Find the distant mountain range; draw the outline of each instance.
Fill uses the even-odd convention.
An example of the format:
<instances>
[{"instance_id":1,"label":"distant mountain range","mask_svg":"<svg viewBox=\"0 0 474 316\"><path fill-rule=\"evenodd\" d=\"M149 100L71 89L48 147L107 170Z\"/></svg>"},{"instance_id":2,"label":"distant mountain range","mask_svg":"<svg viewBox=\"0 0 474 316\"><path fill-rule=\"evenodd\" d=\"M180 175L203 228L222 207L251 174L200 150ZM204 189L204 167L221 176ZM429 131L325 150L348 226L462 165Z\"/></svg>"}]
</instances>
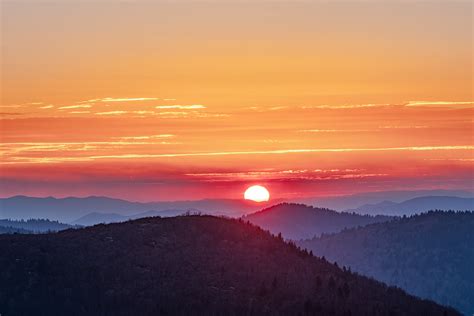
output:
<instances>
[{"instance_id":1,"label":"distant mountain range","mask_svg":"<svg viewBox=\"0 0 474 316\"><path fill-rule=\"evenodd\" d=\"M75 197L63 198L41 198L21 196L0 199L0 218L18 220L22 219L43 218L68 223L87 225L103 222L114 222L141 217L148 212L154 216L173 216L188 211L214 215L221 215L233 217L237 217L257 211L285 201L280 200L258 203L246 200L214 199L191 201L184 201L152 202L142 203L104 197L91 197L79 198ZM341 210L363 214L382 215L397 215L412 214L434 209L440 209L447 210L451 209L460 210L474 209L474 198L459 196L439 196L440 193L446 193L446 191L430 191L434 196L425 196L399 201L401 196L412 196L426 191L418 191L410 193L402 191L394 192L380 192L328 198L318 201L318 208L326 208ZM471 193L459 191L449 191L449 192L467 196ZM333 205L333 208L326 205Z\"/></svg>"},{"instance_id":2,"label":"distant mountain range","mask_svg":"<svg viewBox=\"0 0 474 316\"><path fill-rule=\"evenodd\" d=\"M0 234L5 233L37 233L54 232L63 230L71 228L77 228L77 227L55 221L51 221L46 219L40 219L18 220L0 219Z\"/></svg>"},{"instance_id":3,"label":"distant mountain range","mask_svg":"<svg viewBox=\"0 0 474 316\"><path fill-rule=\"evenodd\" d=\"M346 228L358 226L362 226L373 223L388 221L393 218L388 216L372 216L338 212L332 210L313 207L301 204L289 203L282 203L248 215L242 218L249 221L275 234L281 233L285 239L286 238L295 240L311 238L326 233L331 233L340 231Z\"/></svg>"},{"instance_id":4,"label":"distant mountain range","mask_svg":"<svg viewBox=\"0 0 474 316\"><path fill-rule=\"evenodd\" d=\"M376 204L385 201L389 201L397 203L420 197L437 196L443 196L469 198L474 198L474 192L463 191L459 190L407 190L403 191L389 191L369 192L350 195L327 197L317 197L301 199L297 200L297 202L318 207L327 208L339 211L343 211L356 208L363 205L372 204Z\"/></svg>"},{"instance_id":5,"label":"distant mountain range","mask_svg":"<svg viewBox=\"0 0 474 316\"><path fill-rule=\"evenodd\" d=\"M331 315L336 316L359 315L419 315L442 316L460 315L455 310L408 295L401 290L343 270L264 231L241 220L202 216L183 216L168 218L151 218L40 235L0 235L0 314L9 316L41 314L46 315L283 315Z\"/></svg>"},{"instance_id":6,"label":"distant mountain range","mask_svg":"<svg viewBox=\"0 0 474 316\"><path fill-rule=\"evenodd\" d=\"M368 204L352 209L345 210L348 212L353 212L361 214L381 214L398 216L405 215L410 215L431 210L474 210L474 198L465 198L446 196L427 196L425 197L419 197L398 203L390 201L385 201L374 204Z\"/></svg>"},{"instance_id":7,"label":"distant mountain range","mask_svg":"<svg viewBox=\"0 0 474 316\"><path fill-rule=\"evenodd\" d=\"M297 243L302 247L339 264L349 266L352 270L402 288L408 292L423 298L428 298L444 304L456 307L467 315L474 315L474 212L441 212L437 211L406 218L401 218L390 221L347 230L336 234L328 235Z\"/></svg>"},{"instance_id":8,"label":"distant mountain range","mask_svg":"<svg viewBox=\"0 0 474 316\"><path fill-rule=\"evenodd\" d=\"M269 206L277 201L258 203L246 200L236 200L226 199L187 201L153 202L143 203L103 197L91 197L79 198L75 197L63 198L52 198L54 197L41 198L22 196L15 196L13 197L0 199L0 218L20 219L41 218L47 218L53 220L57 220L61 222L70 223L90 213L113 213L128 217L140 213L152 211L156 212L172 210L180 210L184 212L190 210L194 211L198 210L204 213L215 215L238 216L251 212L255 212L263 207Z\"/></svg>"},{"instance_id":9,"label":"distant mountain range","mask_svg":"<svg viewBox=\"0 0 474 316\"><path fill-rule=\"evenodd\" d=\"M70 223L76 225L89 226L102 223L105 224L111 223L122 222L129 220L142 218L149 217L154 217L158 216L163 217L168 217L182 215L186 213L196 214L201 212L198 210L165 210L161 211L150 211L127 216L114 213L100 213L96 212L90 213Z\"/></svg>"}]
</instances>

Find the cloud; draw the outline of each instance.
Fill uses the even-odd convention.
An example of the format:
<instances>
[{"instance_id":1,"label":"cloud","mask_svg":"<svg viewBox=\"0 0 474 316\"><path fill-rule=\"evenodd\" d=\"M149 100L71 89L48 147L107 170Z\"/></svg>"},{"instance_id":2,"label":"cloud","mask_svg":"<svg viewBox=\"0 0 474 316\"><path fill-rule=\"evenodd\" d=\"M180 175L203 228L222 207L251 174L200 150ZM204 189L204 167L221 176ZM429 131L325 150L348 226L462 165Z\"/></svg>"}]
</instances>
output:
<instances>
[{"instance_id":1,"label":"cloud","mask_svg":"<svg viewBox=\"0 0 474 316\"><path fill-rule=\"evenodd\" d=\"M157 115L168 116L178 117L181 116L186 116L192 113L193 112L177 111L167 111L165 112L160 112L156 113Z\"/></svg>"},{"instance_id":2,"label":"cloud","mask_svg":"<svg viewBox=\"0 0 474 316\"><path fill-rule=\"evenodd\" d=\"M390 125L386 125L384 126L380 126L377 128L382 129L422 129L429 128L429 126L425 125Z\"/></svg>"},{"instance_id":3,"label":"cloud","mask_svg":"<svg viewBox=\"0 0 474 316\"><path fill-rule=\"evenodd\" d=\"M345 130L341 129L311 129L307 130L302 130L299 132L318 133L327 133L346 132L371 132L374 130L364 129L349 129Z\"/></svg>"},{"instance_id":4,"label":"cloud","mask_svg":"<svg viewBox=\"0 0 474 316\"><path fill-rule=\"evenodd\" d=\"M159 100L158 98L150 97L129 98L117 98L105 97L107 98L94 99L83 101L82 101L78 103L93 102L126 102L145 101L152 101Z\"/></svg>"},{"instance_id":5,"label":"cloud","mask_svg":"<svg viewBox=\"0 0 474 316\"><path fill-rule=\"evenodd\" d=\"M131 113L142 115L149 114L157 114L153 111L143 110L139 110L135 111L131 111Z\"/></svg>"},{"instance_id":6,"label":"cloud","mask_svg":"<svg viewBox=\"0 0 474 316\"><path fill-rule=\"evenodd\" d=\"M400 147L372 148L333 148L299 149L290 149L259 151L238 151L216 152L179 153L157 154L127 154L117 155L95 156L89 157L93 159L129 159L134 158L138 159L143 158L158 158L181 157L213 156L249 155L271 155L290 154L313 153L361 152L394 151L427 151L450 150L474 150L474 145L461 145L459 146L422 146Z\"/></svg>"},{"instance_id":7,"label":"cloud","mask_svg":"<svg viewBox=\"0 0 474 316\"><path fill-rule=\"evenodd\" d=\"M118 137L114 137L114 138L126 140L141 140L156 139L171 138L176 136L172 134L159 134L157 135L139 136L130 136Z\"/></svg>"},{"instance_id":8,"label":"cloud","mask_svg":"<svg viewBox=\"0 0 474 316\"><path fill-rule=\"evenodd\" d=\"M54 108L54 105L47 105L39 107L41 109L47 109Z\"/></svg>"},{"instance_id":9,"label":"cloud","mask_svg":"<svg viewBox=\"0 0 474 316\"><path fill-rule=\"evenodd\" d=\"M129 112L127 111L110 111L106 112L99 112L93 113L96 115L119 115L124 114Z\"/></svg>"},{"instance_id":10,"label":"cloud","mask_svg":"<svg viewBox=\"0 0 474 316\"><path fill-rule=\"evenodd\" d=\"M405 105L410 107L423 106L449 106L470 105L474 105L474 101L410 101Z\"/></svg>"},{"instance_id":11,"label":"cloud","mask_svg":"<svg viewBox=\"0 0 474 316\"><path fill-rule=\"evenodd\" d=\"M57 108L60 109L68 109L85 108L91 108L92 106L88 104L83 104L85 105L78 105L64 106Z\"/></svg>"},{"instance_id":12,"label":"cloud","mask_svg":"<svg viewBox=\"0 0 474 316\"><path fill-rule=\"evenodd\" d=\"M165 145L172 144L176 144L178 143L162 142L157 143L155 142L141 142L127 141L130 140L147 140L152 138L142 139L144 138L119 138L125 141L103 141L81 142L64 142L60 143L48 142L18 142L4 143L0 144L1 154L8 155L36 151L51 151L55 152L64 151L76 151L99 150L107 150L111 147L115 148L124 146L147 145L152 145L161 144ZM155 135L158 136L163 136L165 135ZM165 138L167 137L160 137Z\"/></svg>"},{"instance_id":13,"label":"cloud","mask_svg":"<svg viewBox=\"0 0 474 316\"><path fill-rule=\"evenodd\" d=\"M268 107L260 106L251 106L253 107L248 107L247 109L259 112L273 111L277 111L287 109L290 107L286 106L272 106Z\"/></svg>"},{"instance_id":14,"label":"cloud","mask_svg":"<svg viewBox=\"0 0 474 316\"><path fill-rule=\"evenodd\" d=\"M468 162L474 162L474 158L428 158L423 160L434 161L451 161Z\"/></svg>"},{"instance_id":15,"label":"cloud","mask_svg":"<svg viewBox=\"0 0 474 316\"><path fill-rule=\"evenodd\" d=\"M0 108L18 108L25 107L25 105L0 105Z\"/></svg>"},{"instance_id":16,"label":"cloud","mask_svg":"<svg viewBox=\"0 0 474 316\"><path fill-rule=\"evenodd\" d=\"M363 178L388 176L388 173L367 173L360 169L321 169L307 170L309 169L295 170L292 169L288 170L271 170L255 171L233 172L192 173L188 173L184 175L206 181L217 182L235 181L236 179L243 180L273 180L284 179L285 181L298 180L331 180L346 179Z\"/></svg>"},{"instance_id":17,"label":"cloud","mask_svg":"<svg viewBox=\"0 0 474 316\"><path fill-rule=\"evenodd\" d=\"M156 109L202 109L206 108L206 106L198 104L194 104L196 105L166 105L156 106Z\"/></svg>"},{"instance_id":18,"label":"cloud","mask_svg":"<svg viewBox=\"0 0 474 316\"><path fill-rule=\"evenodd\" d=\"M423 125L386 125L384 126L378 126L377 128L371 129L313 129L301 130L298 132L313 133L333 133L354 132L380 132L381 130L394 129L420 129L429 128L429 126Z\"/></svg>"},{"instance_id":19,"label":"cloud","mask_svg":"<svg viewBox=\"0 0 474 316\"><path fill-rule=\"evenodd\" d=\"M369 152L400 151L441 151L474 150L474 145L448 146L426 146L371 148L326 148L292 149L252 151L195 152L151 154L130 153L122 154L90 154L89 151L103 151L114 150L128 146L145 145L160 145L180 144L166 141L152 142L153 138L143 139L139 136L128 136L137 138L122 139L118 141L51 143L4 143L0 145L1 153L4 158L0 164L28 163L65 162L79 162L88 161L133 159L131 160L188 157L236 156L261 155L275 155L321 153ZM373 177L386 175L376 172L365 173L358 169L335 169L323 170L319 169L309 170L305 169L299 170L278 170L277 175L285 177L316 179L327 179L331 176L341 178ZM37 152L52 152L54 156L50 157L26 156ZM257 176L264 177L264 173L249 173L247 177ZM151 135L146 137L155 136L165 138L163 135ZM64 154L65 156L57 157Z\"/></svg>"},{"instance_id":20,"label":"cloud","mask_svg":"<svg viewBox=\"0 0 474 316\"><path fill-rule=\"evenodd\" d=\"M393 104L359 104L339 105L330 105L324 104L326 105L319 105L301 106L302 109L345 109L364 108L381 107L396 106Z\"/></svg>"}]
</instances>

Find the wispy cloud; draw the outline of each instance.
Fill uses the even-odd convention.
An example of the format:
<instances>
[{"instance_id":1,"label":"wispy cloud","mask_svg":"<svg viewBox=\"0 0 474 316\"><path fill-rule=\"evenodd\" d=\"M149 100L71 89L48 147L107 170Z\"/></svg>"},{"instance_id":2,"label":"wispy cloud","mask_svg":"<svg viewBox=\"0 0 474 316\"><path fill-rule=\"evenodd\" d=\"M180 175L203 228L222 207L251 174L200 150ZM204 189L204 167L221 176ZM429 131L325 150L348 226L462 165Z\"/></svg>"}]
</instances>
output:
<instances>
[{"instance_id":1,"label":"wispy cloud","mask_svg":"<svg viewBox=\"0 0 474 316\"><path fill-rule=\"evenodd\" d=\"M474 105L474 101L410 101L405 105L410 107L415 106L450 106L469 105Z\"/></svg>"},{"instance_id":2,"label":"wispy cloud","mask_svg":"<svg viewBox=\"0 0 474 316\"><path fill-rule=\"evenodd\" d=\"M310 129L308 130L302 130L299 132L316 133L329 133L348 132L370 132L374 130L364 129L345 129L347 130L341 129Z\"/></svg>"},{"instance_id":3,"label":"wispy cloud","mask_svg":"<svg viewBox=\"0 0 474 316\"><path fill-rule=\"evenodd\" d=\"M193 112L177 111L167 111L165 112L160 112L156 113L157 115L166 116L174 116L172 117L187 116L189 115Z\"/></svg>"},{"instance_id":4,"label":"wispy cloud","mask_svg":"<svg viewBox=\"0 0 474 316\"><path fill-rule=\"evenodd\" d=\"M64 106L57 108L60 109L69 109L86 108L90 108L93 106L89 104L84 104L82 105L76 105Z\"/></svg>"},{"instance_id":5,"label":"wispy cloud","mask_svg":"<svg viewBox=\"0 0 474 316\"><path fill-rule=\"evenodd\" d=\"M276 111L287 109L290 107L286 106L272 106L268 107L260 106L251 106L253 107L248 107L247 109L259 112Z\"/></svg>"},{"instance_id":6,"label":"wispy cloud","mask_svg":"<svg viewBox=\"0 0 474 316\"><path fill-rule=\"evenodd\" d=\"M93 113L96 115L120 115L128 113L128 111L109 111L107 112L99 112Z\"/></svg>"},{"instance_id":7,"label":"wispy cloud","mask_svg":"<svg viewBox=\"0 0 474 316\"><path fill-rule=\"evenodd\" d=\"M79 102L79 103L94 102L126 102L145 101L152 101L159 100L159 98L151 97L128 98L119 98L105 97L107 98L103 98L87 100Z\"/></svg>"},{"instance_id":8,"label":"wispy cloud","mask_svg":"<svg viewBox=\"0 0 474 316\"><path fill-rule=\"evenodd\" d=\"M41 109L47 109L54 108L54 105L47 105L39 107Z\"/></svg>"},{"instance_id":9,"label":"wispy cloud","mask_svg":"<svg viewBox=\"0 0 474 316\"><path fill-rule=\"evenodd\" d=\"M422 129L429 128L429 126L425 125L385 125L370 129L313 129L301 130L298 132L313 133L340 133L361 132L379 132L383 130L396 129Z\"/></svg>"},{"instance_id":10,"label":"wispy cloud","mask_svg":"<svg viewBox=\"0 0 474 316\"><path fill-rule=\"evenodd\" d=\"M449 150L474 150L474 145L462 145L460 146L423 146L401 147L371 148L327 148L305 149L286 149L278 150L256 151L237 151L215 152L180 153L154 154L126 154L118 155L96 156L90 157L94 159L112 159L149 158L185 157L206 156L220 156L243 155L268 155L293 154L308 153L355 152L400 151L426 151Z\"/></svg>"},{"instance_id":11,"label":"wispy cloud","mask_svg":"<svg viewBox=\"0 0 474 316\"><path fill-rule=\"evenodd\" d=\"M20 105L14 104L16 105L0 105L0 108L21 108L26 106L24 105Z\"/></svg>"},{"instance_id":12,"label":"wispy cloud","mask_svg":"<svg viewBox=\"0 0 474 316\"><path fill-rule=\"evenodd\" d=\"M474 158L428 158L423 160L434 161L451 161L468 162L474 162Z\"/></svg>"},{"instance_id":13,"label":"wispy cloud","mask_svg":"<svg viewBox=\"0 0 474 316\"><path fill-rule=\"evenodd\" d=\"M193 104L195 105L164 105L156 106L156 109L194 109L205 109L206 107L206 106L198 104Z\"/></svg>"},{"instance_id":14,"label":"wispy cloud","mask_svg":"<svg viewBox=\"0 0 474 316\"><path fill-rule=\"evenodd\" d=\"M117 139L130 140L143 140L156 139L171 138L176 136L172 134L157 134L159 135L155 135L137 136L131 136L115 137L113 137Z\"/></svg>"},{"instance_id":15,"label":"wispy cloud","mask_svg":"<svg viewBox=\"0 0 474 316\"><path fill-rule=\"evenodd\" d=\"M285 179L285 181L297 180L328 180L347 179L362 178L387 176L387 173L368 173L360 169L316 169L312 170L304 169L291 169L287 170L271 170L253 171L231 172L192 173L184 174L187 176L200 179L201 180L213 182L243 180L252 180L256 179L261 180L272 180Z\"/></svg>"},{"instance_id":16,"label":"wispy cloud","mask_svg":"<svg viewBox=\"0 0 474 316\"><path fill-rule=\"evenodd\" d=\"M142 115L151 114L151 115L156 114L154 111L144 110L138 110L136 111L131 111L131 113Z\"/></svg>"},{"instance_id":17,"label":"wispy cloud","mask_svg":"<svg viewBox=\"0 0 474 316\"><path fill-rule=\"evenodd\" d=\"M425 125L383 125L385 126L380 126L377 128L382 129L422 129L429 128L429 126Z\"/></svg>"},{"instance_id":18,"label":"wispy cloud","mask_svg":"<svg viewBox=\"0 0 474 316\"><path fill-rule=\"evenodd\" d=\"M336 105L329 105L326 104L322 105L313 105L301 106L302 109L347 109L364 108L381 107L396 106L393 104L356 104Z\"/></svg>"}]
</instances>

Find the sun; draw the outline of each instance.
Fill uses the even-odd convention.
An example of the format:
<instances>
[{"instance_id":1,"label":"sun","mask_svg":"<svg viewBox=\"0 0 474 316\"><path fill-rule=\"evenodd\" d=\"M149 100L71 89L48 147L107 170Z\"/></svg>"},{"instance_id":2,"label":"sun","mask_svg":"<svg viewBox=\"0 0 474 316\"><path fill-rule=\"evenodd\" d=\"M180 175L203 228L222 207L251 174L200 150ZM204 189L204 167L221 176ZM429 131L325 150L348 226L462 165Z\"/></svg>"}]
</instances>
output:
<instances>
[{"instance_id":1,"label":"sun","mask_svg":"<svg viewBox=\"0 0 474 316\"><path fill-rule=\"evenodd\" d=\"M247 200L251 200L257 202L261 202L268 201L270 197L269 191L264 187L259 185L255 185L250 187L246 190L244 194L244 198Z\"/></svg>"}]
</instances>

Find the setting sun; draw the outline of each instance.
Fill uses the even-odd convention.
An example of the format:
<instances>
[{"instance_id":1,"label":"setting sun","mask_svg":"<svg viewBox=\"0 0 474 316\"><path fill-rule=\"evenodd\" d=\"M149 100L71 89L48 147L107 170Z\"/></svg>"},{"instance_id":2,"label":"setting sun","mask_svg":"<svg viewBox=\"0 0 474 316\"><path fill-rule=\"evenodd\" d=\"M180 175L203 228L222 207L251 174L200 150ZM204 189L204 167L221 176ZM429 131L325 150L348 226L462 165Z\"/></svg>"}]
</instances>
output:
<instances>
[{"instance_id":1,"label":"setting sun","mask_svg":"<svg viewBox=\"0 0 474 316\"><path fill-rule=\"evenodd\" d=\"M259 185L255 185L250 187L246 190L244 194L244 198L247 200L251 200L257 202L261 202L268 201L270 197L269 191L264 187Z\"/></svg>"}]
</instances>

